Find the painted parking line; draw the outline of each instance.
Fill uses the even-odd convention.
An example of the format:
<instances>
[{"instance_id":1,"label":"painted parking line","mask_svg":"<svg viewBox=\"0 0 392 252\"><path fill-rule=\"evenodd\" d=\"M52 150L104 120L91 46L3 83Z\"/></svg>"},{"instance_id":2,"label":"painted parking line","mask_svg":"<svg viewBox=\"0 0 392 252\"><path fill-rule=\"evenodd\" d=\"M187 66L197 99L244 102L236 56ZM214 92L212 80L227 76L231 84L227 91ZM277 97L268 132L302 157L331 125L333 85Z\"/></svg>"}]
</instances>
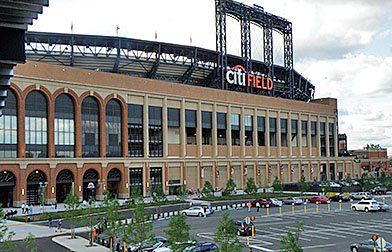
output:
<instances>
[{"instance_id":1,"label":"painted parking line","mask_svg":"<svg viewBox=\"0 0 392 252\"><path fill-rule=\"evenodd\" d=\"M341 229L345 230L346 229L350 231L350 232L361 233L368 233L367 231L361 230L354 230L352 226L350 225L345 225L348 227L342 227L342 224L332 223L327 224L335 228L336 226L336 229Z\"/></svg>"},{"instance_id":2,"label":"painted parking line","mask_svg":"<svg viewBox=\"0 0 392 252\"><path fill-rule=\"evenodd\" d=\"M383 232L390 232L390 228L388 227L383 227L379 225L376 227L372 227L370 224L372 223L362 223L364 224L358 223L352 223L344 222L351 225L353 229L356 228L364 229L369 233L382 231Z\"/></svg>"},{"instance_id":3,"label":"painted parking line","mask_svg":"<svg viewBox=\"0 0 392 252\"><path fill-rule=\"evenodd\" d=\"M316 225L325 227L321 230L328 231L337 233L341 233L350 236L350 235L355 236L360 236L358 237L364 236L359 234L353 233L351 232L353 232L352 228L344 228L340 227L326 228L324 224L314 224ZM338 236L341 237L343 236Z\"/></svg>"},{"instance_id":4,"label":"painted parking line","mask_svg":"<svg viewBox=\"0 0 392 252\"><path fill-rule=\"evenodd\" d=\"M301 248L304 250L310 250L315 251L312 249L318 248L329 247L333 247L337 245L335 244L325 244L321 245L308 246Z\"/></svg>"},{"instance_id":5,"label":"painted parking line","mask_svg":"<svg viewBox=\"0 0 392 252\"><path fill-rule=\"evenodd\" d=\"M262 251L270 252L274 252L276 250L273 250L266 248L254 245L250 245L249 247L252 247L250 248Z\"/></svg>"},{"instance_id":6,"label":"painted parking line","mask_svg":"<svg viewBox=\"0 0 392 252\"><path fill-rule=\"evenodd\" d=\"M304 226L304 228L313 229L315 230L308 230L305 232L310 233L320 233L324 235L332 236L342 238L346 238L345 236L341 235L334 234L330 232L325 233L326 229L321 229L316 227L310 226Z\"/></svg>"},{"instance_id":7,"label":"painted parking line","mask_svg":"<svg viewBox=\"0 0 392 252\"><path fill-rule=\"evenodd\" d=\"M280 235L285 235L287 231L287 230L280 229L276 228L269 227L270 230L272 230L280 232L279 236ZM300 237L298 238L301 240L308 241L312 241L311 240L306 238ZM301 235L303 235L302 233Z\"/></svg>"}]
</instances>

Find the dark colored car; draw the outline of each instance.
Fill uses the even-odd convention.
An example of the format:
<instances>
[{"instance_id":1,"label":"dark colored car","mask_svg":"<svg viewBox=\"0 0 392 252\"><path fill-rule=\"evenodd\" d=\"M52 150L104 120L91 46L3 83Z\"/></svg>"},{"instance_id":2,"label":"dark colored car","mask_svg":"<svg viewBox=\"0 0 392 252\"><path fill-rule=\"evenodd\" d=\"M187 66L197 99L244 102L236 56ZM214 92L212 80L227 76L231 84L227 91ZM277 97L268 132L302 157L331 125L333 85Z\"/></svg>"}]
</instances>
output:
<instances>
[{"instance_id":1,"label":"dark colored car","mask_svg":"<svg viewBox=\"0 0 392 252\"><path fill-rule=\"evenodd\" d=\"M330 202L331 201L339 202L341 200L342 202L346 202L350 201L350 198L346 196L338 194L336 194L336 195L329 198Z\"/></svg>"},{"instance_id":2,"label":"dark colored car","mask_svg":"<svg viewBox=\"0 0 392 252\"><path fill-rule=\"evenodd\" d=\"M183 252L206 252L211 251L215 252L219 251L219 247L216 244L212 243L201 243L194 245L195 246L188 247L183 250Z\"/></svg>"},{"instance_id":3,"label":"dark colored car","mask_svg":"<svg viewBox=\"0 0 392 252\"><path fill-rule=\"evenodd\" d=\"M252 207L256 207L256 203L259 202L261 208L262 207L268 207L272 204L270 202L265 199L257 199L251 202Z\"/></svg>"},{"instance_id":4,"label":"dark colored car","mask_svg":"<svg viewBox=\"0 0 392 252\"><path fill-rule=\"evenodd\" d=\"M350 251L355 252L364 252L366 251L373 252L375 247L377 252L381 252L381 248L377 246L377 242L374 241L370 239L369 240L363 241L359 243L355 244L352 244L350 247ZM386 242L383 252L392 252L392 244L388 242Z\"/></svg>"},{"instance_id":5,"label":"dark colored car","mask_svg":"<svg viewBox=\"0 0 392 252\"><path fill-rule=\"evenodd\" d=\"M378 186L373 189L369 191L373 194L380 195L385 195L388 190L386 187Z\"/></svg>"},{"instance_id":6,"label":"dark colored car","mask_svg":"<svg viewBox=\"0 0 392 252\"><path fill-rule=\"evenodd\" d=\"M329 199L325 197L318 196L314 196L314 197L308 199L308 202L311 203L318 203L316 202L323 204L323 203L325 204L329 203Z\"/></svg>"},{"instance_id":7,"label":"dark colored car","mask_svg":"<svg viewBox=\"0 0 392 252\"><path fill-rule=\"evenodd\" d=\"M237 235L242 236L240 235L244 235L248 236L252 235L252 226L256 226L252 223L254 222L250 222L250 224L246 224L246 222L244 221L236 221L235 224L237 228ZM254 229L255 231L255 228Z\"/></svg>"}]
</instances>

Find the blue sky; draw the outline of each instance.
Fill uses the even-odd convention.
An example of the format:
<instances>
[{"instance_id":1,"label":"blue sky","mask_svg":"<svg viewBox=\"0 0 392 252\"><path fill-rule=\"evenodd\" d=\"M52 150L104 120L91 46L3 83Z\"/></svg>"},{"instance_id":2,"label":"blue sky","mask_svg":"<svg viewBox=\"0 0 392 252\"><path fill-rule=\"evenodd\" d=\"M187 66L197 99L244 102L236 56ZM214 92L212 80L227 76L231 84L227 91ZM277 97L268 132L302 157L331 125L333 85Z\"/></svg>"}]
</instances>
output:
<instances>
[{"instance_id":1,"label":"blue sky","mask_svg":"<svg viewBox=\"0 0 392 252\"><path fill-rule=\"evenodd\" d=\"M338 99L340 132L348 135L348 149L362 148L368 143L375 143L388 148L390 154L392 150L392 29L392 1L386 0L243 0L245 4L251 5L256 4L264 7L265 11L284 17L293 23L294 57L294 68L312 81L316 88L316 98L325 97L333 97ZM150 0L138 1L116 0L109 1L97 0L53 0L28 30L55 32L70 32L71 21L74 25L74 33L116 36L116 25L120 27L119 36L150 40L154 40L157 31L159 41L189 45L192 36L192 45L211 49L215 49L215 35L214 0ZM228 32L228 51L235 54L239 52L239 24L229 19L230 28ZM252 33L253 57L258 58L262 54L260 30L254 29ZM283 40L277 35L274 39L275 52L275 62L281 62L282 48L278 46Z\"/></svg>"}]
</instances>

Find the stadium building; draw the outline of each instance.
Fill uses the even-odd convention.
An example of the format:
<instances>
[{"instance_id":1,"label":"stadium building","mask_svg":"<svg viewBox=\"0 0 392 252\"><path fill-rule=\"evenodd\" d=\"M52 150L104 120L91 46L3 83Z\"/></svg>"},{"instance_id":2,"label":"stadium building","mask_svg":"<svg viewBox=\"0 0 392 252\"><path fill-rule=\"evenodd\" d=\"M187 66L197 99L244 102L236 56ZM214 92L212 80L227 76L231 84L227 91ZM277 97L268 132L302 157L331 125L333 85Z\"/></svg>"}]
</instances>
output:
<instances>
[{"instance_id":1,"label":"stadium building","mask_svg":"<svg viewBox=\"0 0 392 252\"><path fill-rule=\"evenodd\" d=\"M239 189L244 187L248 178L253 178L258 185L269 185L277 177L284 183L297 182L303 174L307 181L343 179L348 175L355 178L361 176L361 170L352 156L338 157L338 123L337 100L332 98L314 99L314 85L293 69L293 53L291 23L280 17L267 13L259 6L250 7L233 1L216 0L217 51L195 47L118 37L32 32L26 34L26 47L27 63L16 65L0 123L0 171L1 203L18 206L25 202L35 205L43 191L48 202L62 202L73 187L84 200L92 194L101 200L103 190L107 189L119 198L128 198L131 188L139 187L145 196L156 186L162 184L167 193L172 194L183 184L196 190L209 180L216 189L224 188L228 179L232 178ZM241 22L241 56L229 55L226 51L226 18L234 17ZM251 59L250 24L256 24L263 32L264 61ZM282 34L284 43L284 66L274 64L272 34L276 30Z\"/></svg>"}]
</instances>

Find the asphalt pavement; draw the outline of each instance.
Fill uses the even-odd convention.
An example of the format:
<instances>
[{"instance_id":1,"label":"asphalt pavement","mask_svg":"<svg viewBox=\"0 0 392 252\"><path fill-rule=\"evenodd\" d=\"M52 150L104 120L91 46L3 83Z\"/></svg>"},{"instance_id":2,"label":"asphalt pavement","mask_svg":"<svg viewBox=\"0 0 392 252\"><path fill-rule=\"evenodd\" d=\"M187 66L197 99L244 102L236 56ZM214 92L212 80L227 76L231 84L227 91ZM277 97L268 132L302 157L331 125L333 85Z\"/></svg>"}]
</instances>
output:
<instances>
[{"instance_id":1,"label":"asphalt pavement","mask_svg":"<svg viewBox=\"0 0 392 252\"><path fill-rule=\"evenodd\" d=\"M385 212L366 212L352 211L350 202L341 203L341 210L338 202L332 202L330 206L330 210L328 213L328 204L318 204L318 213L316 204L306 204L306 213L303 205L298 205L294 207L294 214L290 205L282 207L282 213L281 215L279 207L273 207L268 209L268 217L266 208L261 208L258 213L254 207L249 213L247 208L231 210L230 217L236 220L242 220L246 217L255 216L254 223L256 227L256 233L254 237L250 237L250 244L254 251L279 251L281 237L288 231L295 231L296 220L304 223L304 229L301 234L299 241L305 251L329 252L342 251L350 251L350 245L354 243L369 239L374 234L384 237L388 241L392 241L392 235L390 231L392 226L392 210ZM223 212L219 211L206 218L202 217L189 217L187 221L191 226L191 235L199 241L206 241L213 242L213 236L222 213ZM165 236L163 230L167 228L168 220L154 221L154 228L153 232L159 235ZM240 240L245 243L247 242L247 237L241 236ZM384 199L388 205L392 204L390 198Z\"/></svg>"}]
</instances>

